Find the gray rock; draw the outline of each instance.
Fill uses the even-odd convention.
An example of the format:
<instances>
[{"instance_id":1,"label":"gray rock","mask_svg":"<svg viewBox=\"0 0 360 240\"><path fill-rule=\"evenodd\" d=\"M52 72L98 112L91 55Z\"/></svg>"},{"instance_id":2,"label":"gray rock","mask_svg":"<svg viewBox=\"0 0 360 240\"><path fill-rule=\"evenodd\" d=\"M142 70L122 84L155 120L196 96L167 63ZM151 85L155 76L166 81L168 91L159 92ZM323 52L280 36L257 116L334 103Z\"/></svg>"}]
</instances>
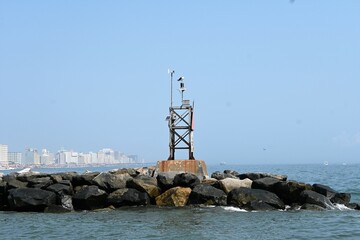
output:
<instances>
[{"instance_id":1,"label":"gray rock","mask_svg":"<svg viewBox=\"0 0 360 240\"><path fill-rule=\"evenodd\" d=\"M204 184L212 186L219 189L223 190L220 184L220 181L214 178L206 178L202 180L201 183Z\"/></svg>"},{"instance_id":2,"label":"gray rock","mask_svg":"<svg viewBox=\"0 0 360 240\"><path fill-rule=\"evenodd\" d=\"M5 182L0 182L0 210L4 209L5 205L6 207L8 203L7 202L7 183Z\"/></svg>"},{"instance_id":3,"label":"gray rock","mask_svg":"<svg viewBox=\"0 0 360 240\"><path fill-rule=\"evenodd\" d=\"M145 192L151 197L149 198L154 198L160 195L161 194L161 190L158 186L157 183L157 179L155 178L143 175L138 175L138 176L127 181L127 188L133 188L139 190L137 191Z\"/></svg>"},{"instance_id":4,"label":"gray rock","mask_svg":"<svg viewBox=\"0 0 360 240\"><path fill-rule=\"evenodd\" d=\"M241 180L237 178L238 179L230 178L224 178L226 179L219 180L220 185L222 190L226 192L224 193L228 193L234 189L242 187L249 188L251 188L252 184L253 181L249 180L251 179L245 179Z\"/></svg>"},{"instance_id":5,"label":"gray rock","mask_svg":"<svg viewBox=\"0 0 360 240\"><path fill-rule=\"evenodd\" d=\"M91 185L93 184L93 181L92 181L96 176L100 174L99 172L88 172L90 173L86 173L79 175L73 176L72 178L72 182L73 186Z\"/></svg>"},{"instance_id":6,"label":"gray rock","mask_svg":"<svg viewBox=\"0 0 360 240\"><path fill-rule=\"evenodd\" d=\"M345 205L349 203L351 199L351 194L347 193L335 193L335 195L329 200L333 203L341 204L345 204Z\"/></svg>"},{"instance_id":7,"label":"gray rock","mask_svg":"<svg viewBox=\"0 0 360 240\"><path fill-rule=\"evenodd\" d=\"M195 186L190 194L189 199L189 204L198 204L213 205L217 205L226 206L227 204L227 196L224 191L221 190L206 184L200 184Z\"/></svg>"},{"instance_id":8,"label":"gray rock","mask_svg":"<svg viewBox=\"0 0 360 240\"><path fill-rule=\"evenodd\" d=\"M253 211L268 211L277 210L276 208L269 204L261 201L250 201L246 206L247 209Z\"/></svg>"},{"instance_id":9,"label":"gray rock","mask_svg":"<svg viewBox=\"0 0 360 240\"><path fill-rule=\"evenodd\" d=\"M63 180L60 174L51 174L50 176L51 180L55 183L59 183L60 181L64 181Z\"/></svg>"},{"instance_id":10,"label":"gray rock","mask_svg":"<svg viewBox=\"0 0 360 240\"><path fill-rule=\"evenodd\" d=\"M285 182L283 181L278 182L280 183L275 184L274 189L274 193L276 193L285 204L290 205L297 204L301 204L301 200L300 195L304 190L312 190L312 186L308 184L303 183L294 181L289 181Z\"/></svg>"},{"instance_id":11,"label":"gray rock","mask_svg":"<svg viewBox=\"0 0 360 240\"><path fill-rule=\"evenodd\" d=\"M124 168L111 172L114 174L123 174L127 173L128 174L132 177L135 177L139 175L139 171L138 173L135 169L131 168Z\"/></svg>"},{"instance_id":12,"label":"gray rock","mask_svg":"<svg viewBox=\"0 0 360 240\"><path fill-rule=\"evenodd\" d=\"M224 178L231 178L238 179L237 175L238 175L240 174L236 171L232 170L224 170Z\"/></svg>"},{"instance_id":13,"label":"gray rock","mask_svg":"<svg viewBox=\"0 0 360 240\"><path fill-rule=\"evenodd\" d=\"M18 180L14 178L7 180L7 188L8 190L13 189L22 188L26 188L27 186L27 182L23 182Z\"/></svg>"},{"instance_id":14,"label":"gray rock","mask_svg":"<svg viewBox=\"0 0 360 240\"><path fill-rule=\"evenodd\" d=\"M173 182L175 175L176 177L177 172L173 172L174 171L170 172L159 172L156 178L159 186L163 191L165 191L173 187Z\"/></svg>"},{"instance_id":15,"label":"gray rock","mask_svg":"<svg viewBox=\"0 0 360 240\"><path fill-rule=\"evenodd\" d=\"M17 189L13 189L9 191L8 201L11 209L17 211L31 211L42 212L48 206L56 204L56 197L55 193L36 188L19 188Z\"/></svg>"},{"instance_id":16,"label":"gray rock","mask_svg":"<svg viewBox=\"0 0 360 240\"><path fill-rule=\"evenodd\" d=\"M100 208L104 208L106 201L107 196L108 196L106 192L102 190L97 186L83 186L78 192L73 195L72 202L75 210L91 210Z\"/></svg>"},{"instance_id":17,"label":"gray rock","mask_svg":"<svg viewBox=\"0 0 360 240\"><path fill-rule=\"evenodd\" d=\"M201 183L200 182L199 178L195 175L191 173L179 173L181 174L177 174L174 178L174 182L173 180L174 186L187 187L193 188L197 185Z\"/></svg>"},{"instance_id":18,"label":"gray rock","mask_svg":"<svg viewBox=\"0 0 360 240\"><path fill-rule=\"evenodd\" d=\"M111 193L107 198L107 203L114 206L114 207L131 206L147 205L150 204L150 199L147 193L145 192L141 192L135 189L131 188L122 188L124 189L119 189Z\"/></svg>"},{"instance_id":19,"label":"gray rock","mask_svg":"<svg viewBox=\"0 0 360 240\"><path fill-rule=\"evenodd\" d=\"M118 189L125 188L126 186L127 181L132 178L128 173L124 174L117 174L105 173L101 173L98 175L91 181L102 189L109 193L114 191Z\"/></svg>"},{"instance_id":20,"label":"gray rock","mask_svg":"<svg viewBox=\"0 0 360 240\"><path fill-rule=\"evenodd\" d=\"M29 179L27 187L40 188L44 189L51 185L53 182L50 177L36 177Z\"/></svg>"},{"instance_id":21,"label":"gray rock","mask_svg":"<svg viewBox=\"0 0 360 240\"><path fill-rule=\"evenodd\" d=\"M258 209L253 209L252 206L260 206L260 203L265 203L275 208L276 209L284 209L285 207L284 203L281 200L277 195L271 192L265 190L259 189L239 188L231 191L228 195L228 205L231 205L243 208L250 210L260 210ZM268 209L266 206L266 210ZM253 203L256 202L258 203Z\"/></svg>"},{"instance_id":22,"label":"gray rock","mask_svg":"<svg viewBox=\"0 0 360 240\"><path fill-rule=\"evenodd\" d=\"M323 195L330 199L331 198L335 196L336 195L334 194L338 192L328 186L320 184L314 184L312 185L313 187L313 191L314 191Z\"/></svg>"},{"instance_id":23,"label":"gray rock","mask_svg":"<svg viewBox=\"0 0 360 240\"><path fill-rule=\"evenodd\" d=\"M304 210L317 211L323 211L327 209L325 208L324 208L318 205L306 203L307 204L302 205L300 209Z\"/></svg>"},{"instance_id":24,"label":"gray rock","mask_svg":"<svg viewBox=\"0 0 360 240\"><path fill-rule=\"evenodd\" d=\"M282 175L266 173L243 173L236 176L240 179L243 179L248 178L254 181L255 180L262 178L269 177L275 178L281 181L285 181L287 180L287 176L286 175Z\"/></svg>"},{"instance_id":25,"label":"gray rock","mask_svg":"<svg viewBox=\"0 0 360 240\"><path fill-rule=\"evenodd\" d=\"M247 178L253 181L258 179L262 178L262 177L261 173L241 173L243 174L239 174L237 177L242 180Z\"/></svg>"},{"instance_id":26,"label":"gray rock","mask_svg":"<svg viewBox=\"0 0 360 240\"><path fill-rule=\"evenodd\" d=\"M57 173L56 175L59 175L62 179L63 180L68 180L72 182L74 177L78 176L78 173L74 172L65 172L61 173Z\"/></svg>"},{"instance_id":27,"label":"gray rock","mask_svg":"<svg viewBox=\"0 0 360 240\"><path fill-rule=\"evenodd\" d=\"M224 173L222 173L219 171L215 171L215 172L211 174L211 178L213 178L219 180L225 179Z\"/></svg>"},{"instance_id":28,"label":"gray rock","mask_svg":"<svg viewBox=\"0 0 360 240\"><path fill-rule=\"evenodd\" d=\"M45 213L66 213L71 212L71 210L63 207L59 205L49 205L51 206L47 206L44 210Z\"/></svg>"},{"instance_id":29,"label":"gray rock","mask_svg":"<svg viewBox=\"0 0 360 240\"><path fill-rule=\"evenodd\" d=\"M251 188L257 189L261 189L272 192L275 192L275 187L280 181L280 180L275 178L269 177L264 177L266 178L261 178L253 181L252 184Z\"/></svg>"},{"instance_id":30,"label":"gray rock","mask_svg":"<svg viewBox=\"0 0 360 240\"><path fill-rule=\"evenodd\" d=\"M58 183L51 185L45 189L47 190L56 193L58 195L72 195L73 193L73 189L71 185L67 185Z\"/></svg>"},{"instance_id":31,"label":"gray rock","mask_svg":"<svg viewBox=\"0 0 360 240\"><path fill-rule=\"evenodd\" d=\"M60 199L59 204L60 202L61 207L70 211L73 211L74 209L72 202L72 196L68 195L63 195L63 194L57 199Z\"/></svg>"},{"instance_id":32,"label":"gray rock","mask_svg":"<svg viewBox=\"0 0 360 240\"><path fill-rule=\"evenodd\" d=\"M35 178L44 178L49 177L49 174L43 173L34 172L30 171L31 172L19 173L14 173L14 176L16 176L16 179L23 182L28 182Z\"/></svg>"},{"instance_id":33,"label":"gray rock","mask_svg":"<svg viewBox=\"0 0 360 240\"><path fill-rule=\"evenodd\" d=\"M340 193L328 186L320 184L313 184L313 189L314 191L323 195L330 199L330 200L332 203L345 204L349 203L351 199L351 194L347 193Z\"/></svg>"},{"instance_id":34,"label":"gray rock","mask_svg":"<svg viewBox=\"0 0 360 240\"><path fill-rule=\"evenodd\" d=\"M323 208L330 209L334 206L333 205L328 198L321 194L311 190L305 190L300 194L301 200L301 202L304 204L312 204L317 205Z\"/></svg>"},{"instance_id":35,"label":"gray rock","mask_svg":"<svg viewBox=\"0 0 360 240\"><path fill-rule=\"evenodd\" d=\"M358 203L349 203L344 205L346 205L346 207L347 207L354 210L360 210L360 204Z\"/></svg>"}]
</instances>

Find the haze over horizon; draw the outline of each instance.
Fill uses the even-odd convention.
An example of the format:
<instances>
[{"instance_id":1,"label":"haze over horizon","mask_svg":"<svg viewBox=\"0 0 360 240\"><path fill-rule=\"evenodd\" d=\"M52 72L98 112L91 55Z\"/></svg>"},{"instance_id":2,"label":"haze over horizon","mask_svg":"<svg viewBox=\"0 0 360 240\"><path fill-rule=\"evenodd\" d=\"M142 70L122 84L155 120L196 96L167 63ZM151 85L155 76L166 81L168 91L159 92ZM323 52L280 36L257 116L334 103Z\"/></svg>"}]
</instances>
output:
<instances>
[{"instance_id":1,"label":"haze over horizon","mask_svg":"<svg viewBox=\"0 0 360 240\"><path fill-rule=\"evenodd\" d=\"M165 120L170 102L170 82L167 69L175 70L175 77L184 76L187 90L183 98L195 101L195 157L211 164L222 162L241 164L308 163L360 163L360 26L360 1L311 1L307 0L287 1L168 1L33 1L0 1L0 143L9 145L9 151L23 151L25 147L46 148L55 151L62 147L84 152L112 148L130 154L136 154L150 162L168 158L168 128ZM178 83L174 80L174 103L180 103Z\"/></svg>"}]
</instances>

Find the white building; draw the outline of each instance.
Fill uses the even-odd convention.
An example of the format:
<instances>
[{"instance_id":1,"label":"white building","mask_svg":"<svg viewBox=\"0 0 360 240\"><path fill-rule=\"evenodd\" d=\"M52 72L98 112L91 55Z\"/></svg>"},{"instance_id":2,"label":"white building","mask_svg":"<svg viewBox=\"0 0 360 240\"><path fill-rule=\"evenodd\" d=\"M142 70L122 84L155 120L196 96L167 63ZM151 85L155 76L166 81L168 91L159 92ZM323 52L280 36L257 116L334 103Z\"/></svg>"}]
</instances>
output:
<instances>
[{"instance_id":1,"label":"white building","mask_svg":"<svg viewBox=\"0 0 360 240\"><path fill-rule=\"evenodd\" d=\"M54 158L54 157L53 153L52 153L46 149L44 149L43 148L42 153L40 157L40 164L43 165L48 165L53 164L55 163Z\"/></svg>"},{"instance_id":2,"label":"white building","mask_svg":"<svg viewBox=\"0 0 360 240\"><path fill-rule=\"evenodd\" d=\"M8 145L0 144L0 166L7 166L8 164Z\"/></svg>"},{"instance_id":3,"label":"white building","mask_svg":"<svg viewBox=\"0 0 360 240\"><path fill-rule=\"evenodd\" d=\"M97 164L98 162L98 157L97 153L91 152L89 152L90 158L90 163L92 163Z\"/></svg>"},{"instance_id":4,"label":"white building","mask_svg":"<svg viewBox=\"0 0 360 240\"><path fill-rule=\"evenodd\" d=\"M79 155L77 152L71 151L62 150L58 152L57 153L55 159L56 164L78 164L79 162Z\"/></svg>"},{"instance_id":5,"label":"white building","mask_svg":"<svg viewBox=\"0 0 360 240\"><path fill-rule=\"evenodd\" d=\"M108 148L107 148L100 150L98 153L98 163L103 164L111 164L115 163L115 155L113 150Z\"/></svg>"},{"instance_id":6,"label":"white building","mask_svg":"<svg viewBox=\"0 0 360 240\"><path fill-rule=\"evenodd\" d=\"M8 152L8 160L9 164L21 164L22 162L22 153L20 152Z\"/></svg>"},{"instance_id":7,"label":"white building","mask_svg":"<svg viewBox=\"0 0 360 240\"><path fill-rule=\"evenodd\" d=\"M40 165L40 156L37 150L38 149L29 148L25 150L24 159L24 160L23 164L27 165L31 165L35 164L36 165Z\"/></svg>"}]
</instances>

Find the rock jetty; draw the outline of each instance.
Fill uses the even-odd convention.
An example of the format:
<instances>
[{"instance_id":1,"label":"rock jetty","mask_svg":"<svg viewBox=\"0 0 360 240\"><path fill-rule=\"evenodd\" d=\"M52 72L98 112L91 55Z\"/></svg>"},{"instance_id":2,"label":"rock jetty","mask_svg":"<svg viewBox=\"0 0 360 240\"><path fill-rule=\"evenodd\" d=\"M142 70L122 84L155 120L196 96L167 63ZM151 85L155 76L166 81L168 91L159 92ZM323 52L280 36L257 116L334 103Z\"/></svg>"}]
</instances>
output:
<instances>
[{"instance_id":1,"label":"rock jetty","mask_svg":"<svg viewBox=\"0 0 360 240\"><path fill-rule=\"evenodd\" d=\"M156 173L155 168L127 168L104 172L88 172L81 174L75 172L53 173L52 174L31 172L21 173L13 173L8 175L0 176L0 211L26 211L59 213L66 212L88 210L117 209L126 206L144 206L151 205L173 207L208 205L223 206L234 206L250 211L285 210L297 210L301 209L316 210L334 209L337 204L342 204L352 209L360 210L360 204L350 202L351 197L349 193L338 192L330 187L320 184L308 184L287 179L287 175L282 175L263 173L239 173L232 170L218 171L213 173L210 178L200 179L193 174L169 172L165 173Z\"/></svg>"}]
</instances>

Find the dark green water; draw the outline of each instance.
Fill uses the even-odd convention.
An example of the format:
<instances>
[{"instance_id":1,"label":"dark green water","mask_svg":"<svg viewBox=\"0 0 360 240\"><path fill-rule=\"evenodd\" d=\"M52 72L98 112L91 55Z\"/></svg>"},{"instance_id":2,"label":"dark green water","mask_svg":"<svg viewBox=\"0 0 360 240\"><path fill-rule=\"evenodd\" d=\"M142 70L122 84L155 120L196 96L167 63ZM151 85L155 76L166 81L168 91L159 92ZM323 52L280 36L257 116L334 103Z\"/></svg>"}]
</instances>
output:
<instances>
[{"instance_id":1,"label":"dark green water","mask_svg":"<svg viewBox=\"0 0 360 240\"><path fill-rule=\"evenodd\" d=\"M187 207L183 208L134 207L105 212L80 212L60 214L0 212L0 227L1 239L360 239L360 211L340 209L319 212L315 211L281 211L259 212L246 212L236 208L228 207L209 207L197 208ZM241 172L256 171L286 174L292 179L309 183L319 183L326 184L339 191L352 193L352 201L360 203L360 165L288 165L246 166L228 166L209 166L209 172L226 168L233 169Z\"/></svg>"}]
</instances>

